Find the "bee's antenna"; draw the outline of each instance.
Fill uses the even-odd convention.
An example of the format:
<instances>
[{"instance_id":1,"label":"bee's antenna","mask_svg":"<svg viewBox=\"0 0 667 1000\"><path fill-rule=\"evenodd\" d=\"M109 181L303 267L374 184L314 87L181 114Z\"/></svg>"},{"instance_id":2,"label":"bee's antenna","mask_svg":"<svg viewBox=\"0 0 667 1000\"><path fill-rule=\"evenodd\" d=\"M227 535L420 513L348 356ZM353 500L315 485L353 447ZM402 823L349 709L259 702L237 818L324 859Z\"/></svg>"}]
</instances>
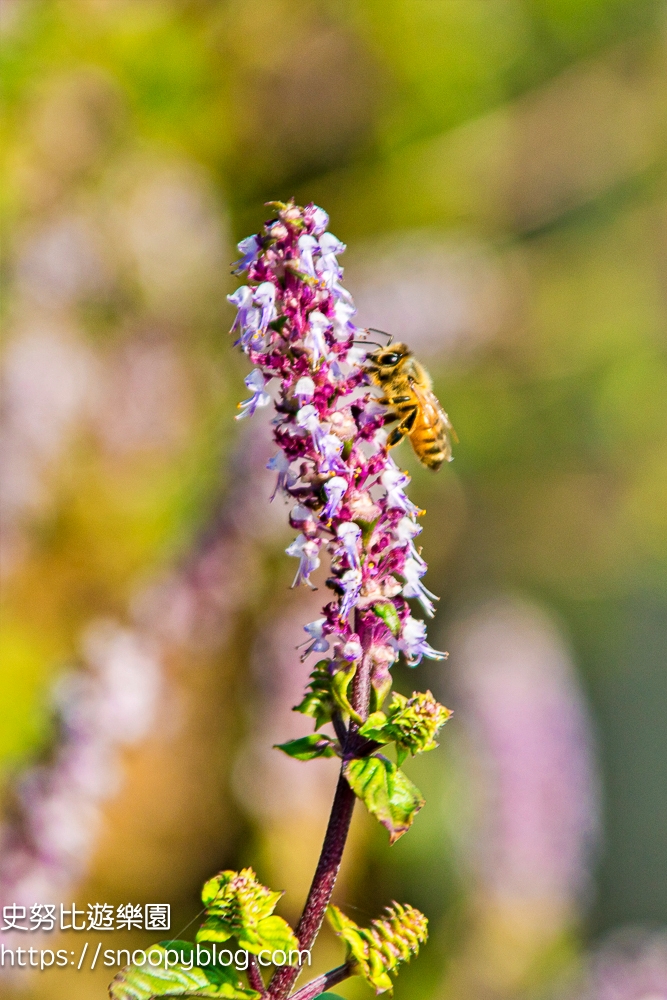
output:
<instances>
[{"instance_id":1,"label":"bee's antenna","mask_svg":"<svg viewBox=\"0 0 667 1000\"><path fill-rule=\"evenodd\" d=\"M366 345L375 346L381 349L385 346L376 342L368 340L355 340L351 343L355 344L359 344Z\"/></svg>"},{"instance_id":2,"label":"bee's antenna","mask_svg":"<svg viewBox=\"0 0 667 1000\"><path fill-rule=\"evenodd\" d=\"M388 338L386 347L387 346L392 343L393 339L393 335L385 331L375 328L367 328L367 331L380 334Z\"/></svg>"}]
</instances>

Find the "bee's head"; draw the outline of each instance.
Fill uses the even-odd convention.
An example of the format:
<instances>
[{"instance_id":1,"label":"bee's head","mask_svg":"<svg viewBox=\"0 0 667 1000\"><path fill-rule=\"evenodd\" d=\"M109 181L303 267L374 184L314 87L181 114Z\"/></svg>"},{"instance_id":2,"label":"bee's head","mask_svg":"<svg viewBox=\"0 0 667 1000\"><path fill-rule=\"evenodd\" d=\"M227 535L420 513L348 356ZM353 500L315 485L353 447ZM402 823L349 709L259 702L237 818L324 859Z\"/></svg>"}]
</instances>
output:
<instances>
[{"instance_id":1,"label":"bee's head","mask_svg":"<svg viewBox=\"0 0 667 1000\"><path fill-rule=\"evenodd\" d=\"M384 347L383 347L368 355L368 361L374 368L381 369L394 369L406 357L410 356L412 353L405 343L398 342Z\"/></svg>"}]
</instances>

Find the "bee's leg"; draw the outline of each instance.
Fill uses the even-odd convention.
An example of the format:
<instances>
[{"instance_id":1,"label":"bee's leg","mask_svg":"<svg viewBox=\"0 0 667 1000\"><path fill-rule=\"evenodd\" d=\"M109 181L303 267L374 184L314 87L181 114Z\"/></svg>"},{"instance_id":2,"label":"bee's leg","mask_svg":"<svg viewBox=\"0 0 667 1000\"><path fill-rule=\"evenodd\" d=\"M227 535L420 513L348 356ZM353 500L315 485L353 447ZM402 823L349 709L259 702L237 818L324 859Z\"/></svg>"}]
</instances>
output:
<instances>
[{"instance_id":1,"label":"bee's leg","mask_svg":"<svg viewBox=\"0 0 667 1000\"><path fill-rule=\"evenodd\" d=\"M377 397L374 401L382 405L393 406L410 402L412 398L411 396L402 396L389 398L385 396L381 397Z\"/></svg>"},{"instance_id":2,"label":"bee's leg","mask_svg":"<svg viewBox=\"0 0 667 1000\"><path fill-rule=\"evenodd\" d=\"M392 447L398 444L404 437L410 433L414 425L418 410L415 405L402 419L398 426L392 431L387 440L387 446Z\"/></svg>"},{"instance_id":3,"label":"bee's leg","mask_svg":"<svg viewBox=\"0 0 667 1000\"><path fill-rule=\"evenodd\" d=\"M387 440L387 447L391 448L398 444L402 440L406 433L406 432L402 430L400 426L392 431Z\"/></svg>"}]
</instances>

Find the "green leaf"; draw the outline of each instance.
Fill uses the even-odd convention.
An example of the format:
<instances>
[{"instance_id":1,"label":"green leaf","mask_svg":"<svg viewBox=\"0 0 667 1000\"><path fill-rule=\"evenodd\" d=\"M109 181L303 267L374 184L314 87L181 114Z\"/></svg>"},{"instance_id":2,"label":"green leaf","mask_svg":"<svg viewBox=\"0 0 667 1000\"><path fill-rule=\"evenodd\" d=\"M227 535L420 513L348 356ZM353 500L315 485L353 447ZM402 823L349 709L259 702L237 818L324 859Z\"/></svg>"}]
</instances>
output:
<instances>
[{"instance_id":1,"label":"green leaf","mask_svg":"<svg viewBox=\"0 0 667 1000\"><path fill-rule=\"evenodd\" d=\"M314 718L316 730L320 728L324 723L331 720L334 708L334 704L331 689L331 676L328 669L330 660L323 659L317 663L310 675L309 682L309 689L300 705L294 707L294 711Z\"/></svg>"},{"instance_id":2,"label":"green leaf","mask_svg":"<svg viewBox=\"0 0 667 1000\"><path fill-rule=\"evenodd\" d=\"M242 934L238 936L238 942L240 946L255 954L264 949L275 950L282 950L286 952L298 951L299 947L298 940L289 924L281 917L274 915L265 918L259 922L255 930L248 929Z\"/></svg>"},{"instance_id":3,"label":"green leaf","mask_svg":"<svg viewBox=\"0 0 667 1000\"><path fill-rule=\"evenodd\" d=\"M365 974L368 965L369 945L363 934L362 930L354 921L349 918L335 905L330 905L327 911L327 917L335 933L342 938L346 945L346 957L347 961L353 960L354 964L361 974Z\"/></svg>"},{"instance_id":4,"label":"green leaf","mask_svg":"<svg viewBox=\"0 0 667 1000\"><path fill-rule=\"evenodd\" d=\"M373 606L373 610L376 615L383 620L394 636L399 634L401 627L400 619L396 609L393 603L388 602L384 603L377 603Z\"/></svg>"},{"instance_id":5,"label":"green leaf","mask_svg":"<svg viewBox=\"0 0 667 1000\"><path fill-rule=\"evenodd\" d=\"M363 725L359 730L359 734L380 743L387 743L391 741L391 736L386 733L386 729L387 717L384 712L378 711L371 714Z\"/></svg>"},{"instance_id":6,"label":"green leaf","mask_svg":"<svg viewBox=\"0 0 667 1000\"><path fill-rule=\"evenodd\" d=\"M160 941L160 945L165 951L174 950L178 951L181 958L189 965L191 956L196 961L204 955L208 955L208 961L200 967L202 971L212 985L219 987L216 996L236 995L240 989L242 996L250 995L257 996L255 991L241 987L235 969L229 966L213 964L213 952L204 945L182 940ZM228 993L231 986L236 993Z\"/></svg>"},{"instance_id":7,"label":"green leaf","mask_svg":"<svg viewBox=\"0 0 667 1000\"><path fill-rule=\"evenodd\" d=\"M338 751L338 742L322 734L313 733L305 737L290 741L286 743L273 745L289 756L301 761L305 761L321 757L334 757Z\"/></svg>"},{"instance_id":8,"label":"green leaf","mask_svg":"<svg viewBox=\"0 0 667 1000\"><path fill-rule=\"evenodd\" d=\"M234 931L228 922L221 919L217 916L208 914L196 935L197 942L212 942L221 943L226 941L233 936Z\"/></svg>"},{"instance_id":9,"label":"green leaf","mask_svg":"<svg viewBox=\"0 0 667 1000\"><path fill-rule=\"evenodd\" d=\"M427 919L421 912L410 906L394 903L386 909L383 917L371 921L370 927L362 928L333 905L328 908L327 916L335 932L346 944L346 962L374 988L376 993L392 992L393 986L389 973L396 974L399 965L418 953L420 945L427 940Z\"/></svg>"},{"instance_id":10,"label":"green leaf","mask_svg":"<svg viewBox=\"0 0 667 1000\"><path fill-rule=\"evenodd\" d=\"M414 692L410 699L396 692L387 713L385 732L388 737L396 743L400 766L408 752L412 755L429 751L438 747L435 738L440 729L452 715L451 711L437 701L430 691L423 693Z\"/></svg>"},{"instance_id":11,"label":"green leaf","mask_svg":"<svg viewBox=\"0 0 667 1000\"><path fill-rule=\"evenodd\" d=\"M291 927L283 918L274 915L263 918L253 924L249 923L232 931L228 922L215 915L209 915L199 929L196 936L198 942L224 942L234 935L240 947L256 955L264 949L274 950L279 949L289 951L298 950L298 941Z\"/></svg>"},{"instance_id":12,"label":"green leaf","mask_svg":"<svg viewBox=\"0 0 667 1000\"><path fill-rule=\"evenodd\" d=\"M228 870L219 873L205 884L202 897L207 909L206 918L196 935L197 941L223 942L232 937L236 938L240 947L256 954L265 949L299 950L297 939L289 924L282 918L272 914L282 893L272 891L258 882L252 869L247 867L240 872Z\"/></svg>"},{"instance_id":13,"label":"green leaf","mask_svg":"<svg viewBox=\"0 0 667 1000\"><path fill-rule=\"evenodd\" d=\"M362 722L361 716L354 710L348 699L348 688L356 672L356 664L352 663L346 668L342 667L333 674L331 678L331 690L333 698L336 703L343 712L347 714L358 723Z\"/></svg>"},{"instance_id":14,"label":"green leaf","mask_svg":"<svg viewBox=\"0 0 667 1000\"><path fill-rule=\"evenodd\" d=\"M329 992L320 994L313 1000L343 1000L343 998L336 994Z\"/></svg>"},{"instance_id":15,"label":"green leaf","mask_svg":"<svg viewBox=\"0 0 667 1000\"><path fill-rule=\"evenodd\" d=\"M114 978L109 988L111 1000L153 1000L153 998L183 996L218 997L227 1000L254 1000L260 996L258 992L242 986L233 968L218 966L207 968L194 967L185 969L181 964L168 967L151 965L147 962L145 966L130 965L122 969ZM191 942L174 941L146 948L147 953L160 952L163 964L168 950L179 951L176 959L180 960L182 951L188 965L194 947Z\"/></svg>"},{"instance_id":16,"label":"green leaf","mask_svg":"<svg viewBox=\"0 0 667 1000\"><path fill-rule=\"evenodd\" d=\"M397 766L383 756L379 755L371 757L351 760L344 767L344 774L353 791L365 804L367 808L388 830L391 845L408 830L416 814L424 804L424 799L417 788Z\"/></svg>"}]
</instances>

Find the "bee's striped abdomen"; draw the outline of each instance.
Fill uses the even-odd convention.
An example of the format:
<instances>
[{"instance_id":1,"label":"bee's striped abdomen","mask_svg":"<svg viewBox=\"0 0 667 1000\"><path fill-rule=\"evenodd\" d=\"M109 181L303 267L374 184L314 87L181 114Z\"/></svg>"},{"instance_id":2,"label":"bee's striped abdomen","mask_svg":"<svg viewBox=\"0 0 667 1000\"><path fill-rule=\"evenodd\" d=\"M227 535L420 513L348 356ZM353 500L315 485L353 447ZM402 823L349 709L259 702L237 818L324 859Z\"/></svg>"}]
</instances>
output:
<instances>
[{"instance_id":1,"label":"bee's striped abdomen","mask_svg":"<svg viewBox=\"0 0 667 1000\"><path fill-rule=\"evenodd\" d=\"M451 456L451 449L445 421L441 414L439 405L431 405L420 409L414 426L409 436L414 450L421 463L436 471Z\"/></svg>"}]
</instances>

